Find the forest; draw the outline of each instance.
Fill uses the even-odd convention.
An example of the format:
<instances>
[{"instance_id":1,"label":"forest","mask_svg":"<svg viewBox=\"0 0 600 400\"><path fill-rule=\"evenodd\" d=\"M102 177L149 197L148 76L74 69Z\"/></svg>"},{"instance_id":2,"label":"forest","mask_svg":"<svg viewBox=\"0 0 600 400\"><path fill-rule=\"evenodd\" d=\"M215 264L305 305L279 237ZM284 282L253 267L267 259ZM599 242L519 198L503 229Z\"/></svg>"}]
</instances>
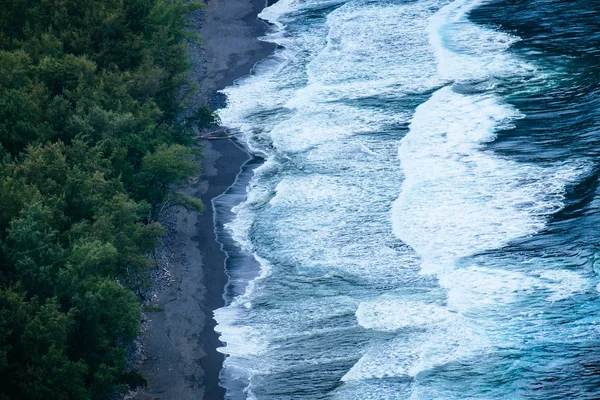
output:
<instances>
[{"instance_id":1,"label":"forest","mask_svg":"<svg viewBox=\"0 0 600 400\"><path fill-rule=\"evenodd\" d=\"M139 335L142 303L139 295L153 266L152 255L163 231L158 219L161 210L175 203L201 210L202 204L177 192L177 188L199 171L200 149L195 145L194 129L211 122L213 116L205 108L190 112L186 104L195 87L190 78L186 49L189 43L199 39L188 30L187 16L201 5L181 0L7 0L0 4L0 304L0 399L106 399L145 382L139 373L128 366L126 346Z\"/></svg>"}]
</instances>

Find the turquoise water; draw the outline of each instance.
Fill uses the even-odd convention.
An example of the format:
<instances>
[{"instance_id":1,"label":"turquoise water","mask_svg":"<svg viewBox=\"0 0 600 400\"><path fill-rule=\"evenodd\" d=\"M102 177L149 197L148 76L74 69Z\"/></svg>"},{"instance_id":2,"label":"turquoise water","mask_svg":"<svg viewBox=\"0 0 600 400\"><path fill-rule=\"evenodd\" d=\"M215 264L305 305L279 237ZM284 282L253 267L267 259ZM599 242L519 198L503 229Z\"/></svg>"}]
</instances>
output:
<instances>
[{"instance_id":1,"label":"turquoise water","mask_svg":"<svg viewBox=\"0 0 600 400\"><path fill-rule=\"evenodd\" d=\"M227 307L215 311L226 360L221 376L229 399L600 399L600 304L596 287L598 283L598 140L600 128L600 3L595 1L517 0L491 1L467 0L365 1L281 0L260 13L273 27L264 40L278 44L275 54L257 65L251 74L225 90L229 106L219 111L223 124L241 131L250 150L264 159L247 187L247 199L234 209L234 217L224 228L244 254L254 256L261 266L258 272L247 262L230 261L228 271L237 293Z\"/></svg>"}]
</instances>

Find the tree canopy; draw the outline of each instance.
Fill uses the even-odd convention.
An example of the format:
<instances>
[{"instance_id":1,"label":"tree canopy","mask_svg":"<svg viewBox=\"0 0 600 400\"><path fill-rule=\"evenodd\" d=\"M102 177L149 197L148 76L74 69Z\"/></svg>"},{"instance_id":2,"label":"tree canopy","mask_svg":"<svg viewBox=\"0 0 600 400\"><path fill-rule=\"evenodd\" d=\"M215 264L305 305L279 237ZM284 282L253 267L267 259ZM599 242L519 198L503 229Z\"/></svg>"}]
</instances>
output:
<instances>
[{"instance_id":1,"label":"tree canopy","mask_svg":"<svg viewBox=\"0 0 600 400\"><path fill-rule=\"evenodd\" d=\"M161 210L170 204L182 204L200 209L202 204L181 194L175 189L199 170L190 119L181 117L190 86L185 45L196 38L188 30L186 15L199 7L198 3L179 0L5 0L0 7L0 205L0 399L103 399L141 381L139 375L128 369L124 345L138 336L140 328L140 305L133 292L131 274L141 274L151 266L148 255L152 253L163 230L156 221ZM202 124L212 119L211 112L199 111L195 123Z\"/></svg>"}]
</instances>

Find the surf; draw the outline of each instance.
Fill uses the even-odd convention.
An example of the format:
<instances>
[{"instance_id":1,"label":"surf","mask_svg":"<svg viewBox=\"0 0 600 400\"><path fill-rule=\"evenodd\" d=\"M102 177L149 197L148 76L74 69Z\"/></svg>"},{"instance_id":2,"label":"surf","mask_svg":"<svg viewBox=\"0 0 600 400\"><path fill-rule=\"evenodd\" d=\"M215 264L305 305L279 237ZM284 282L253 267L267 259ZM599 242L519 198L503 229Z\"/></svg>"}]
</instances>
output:
<instances>
[{"instance_id":1,"label":"surf","mask_svg":"<svg viewBox=\"0 0 600 400\"><path fill-rule=\"evenodd\" d=\"M564 210L569 189L592 172L587 160L574 158L543 163L519 161L494 151L492 145L527 116L506 97L506 86L543 88L549 80L547 70L513 52L521 37L470 22L469 14L487 2L466 0L394 2L282 0L263 10L262 17L274 25L264 40L279 44L275 54L255 66L253 73L225 90L229 105L218 112L224 124L241 132L247 148L265 159L249 183L246 201L234 209L235 218L225 229L245 253L254 256L261 265L252 277L242 264L229 269L230 280L247 288L215 313L226 359L221 378L229 398L392 399L465 398L503 398L513 393L518 375L506 377L512 358L525 343L536 343L537 337L557 338L551 322L564 303L594 291L594 282L586 272L564 267L568 261L505 250L544 233L553 217ZM589 332L573 321L564 324L572 332ZM458 387L456 375L468 380L468 389ZM536 310L542 310L553 318L538 317ZM485 380L503 382L492 387Z\"/></svg>"}]
</instances>

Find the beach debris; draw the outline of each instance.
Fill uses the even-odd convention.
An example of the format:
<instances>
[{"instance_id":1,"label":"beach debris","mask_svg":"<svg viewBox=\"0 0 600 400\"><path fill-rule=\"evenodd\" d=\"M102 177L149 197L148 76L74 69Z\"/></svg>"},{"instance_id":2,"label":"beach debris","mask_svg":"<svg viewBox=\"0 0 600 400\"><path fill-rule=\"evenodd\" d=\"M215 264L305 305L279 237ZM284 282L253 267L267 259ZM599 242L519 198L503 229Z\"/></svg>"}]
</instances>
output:
<instances>
[{"instance_id":1,"label":"beach debris","mask_svg":"<svg viewBox=\"0 0 600 400\"><path fill-rule=\"evenodd\" d=\"M197 136L197 139L204 140L209 140L226 139L231 138L240 133L240 132L231 130L222 126L221 128L201 134Z\"/></svg>"}]
</instances>

